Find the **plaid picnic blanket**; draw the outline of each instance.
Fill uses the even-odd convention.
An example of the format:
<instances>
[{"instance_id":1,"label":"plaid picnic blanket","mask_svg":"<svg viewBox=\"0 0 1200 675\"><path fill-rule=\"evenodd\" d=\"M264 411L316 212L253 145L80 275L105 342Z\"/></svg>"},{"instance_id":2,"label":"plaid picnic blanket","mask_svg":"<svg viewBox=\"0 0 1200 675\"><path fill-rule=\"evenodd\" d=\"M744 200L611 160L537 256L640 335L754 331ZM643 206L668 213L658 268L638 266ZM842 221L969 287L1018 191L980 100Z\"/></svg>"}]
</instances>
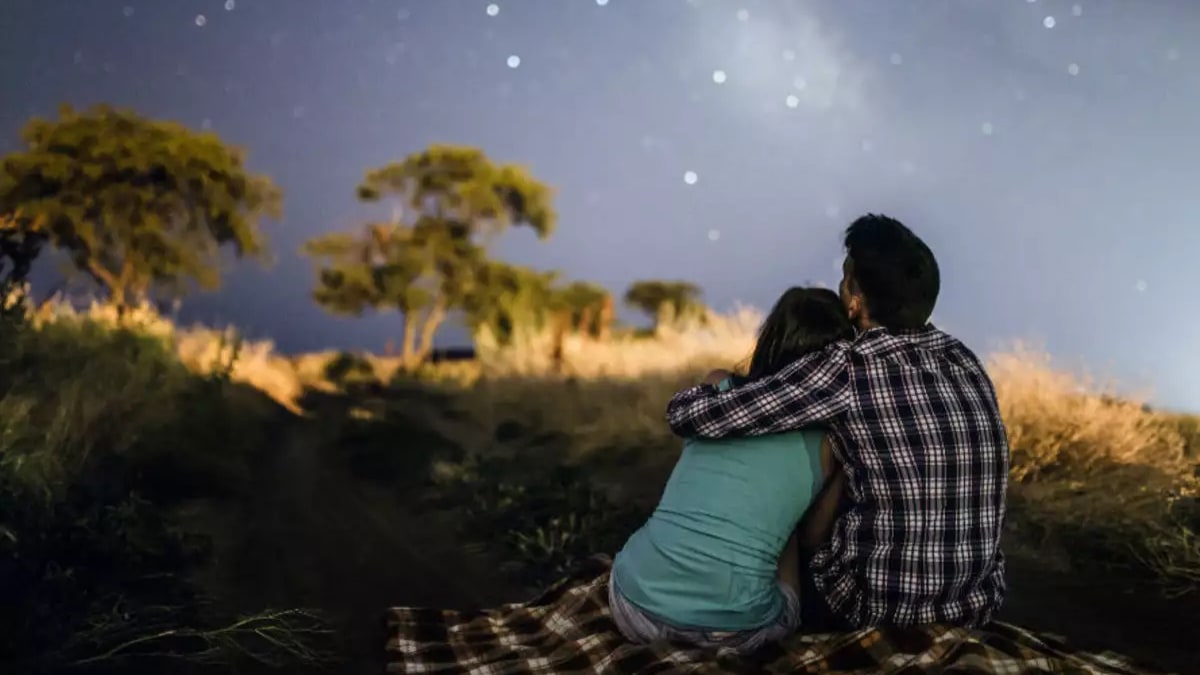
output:
<instances>
[{"instance_id":1,"label":"plaid picnic blanket","mask_svg":"<svg viewBox=\"0 0 1200 675\"><path fill-rule=\"evenodd\" d=\"M610 617L607 589L610 558L599 555L532 601L472 612L400 607L388 610L388 673L469 673L477 675L539 675L549 673L656 674L665 673L809 673L825 675L861 675L880 673L997 673L1008 675L1031 673L1076 673L1088 675L1138 675L1139 671L1119 656L1072 651L1060 640L997 621L978 631L939 625L898 629L866 629L850 633L799 635L749 656L679 644L634 645L620 635Z\"/></svg>"}]
</instances>

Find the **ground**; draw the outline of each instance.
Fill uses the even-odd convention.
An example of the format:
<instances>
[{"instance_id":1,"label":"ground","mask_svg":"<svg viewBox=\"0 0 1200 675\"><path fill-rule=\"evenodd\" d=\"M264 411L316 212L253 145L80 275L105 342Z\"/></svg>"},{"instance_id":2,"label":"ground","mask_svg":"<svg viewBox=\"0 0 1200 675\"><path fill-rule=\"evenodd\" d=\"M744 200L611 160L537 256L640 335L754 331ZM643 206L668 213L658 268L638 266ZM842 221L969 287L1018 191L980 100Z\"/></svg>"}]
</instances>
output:
<instances>
[{"instance_id":1,"label":"ground","mask_svg":"<svg viewBox=\"0 0 1200 675\"><path fill-rule=\"evenodd\" d=\"M204 653L225 627L270 609L295 610L299 623L273 623L275 633L246 630L219 643L217 673L280 645L271 639L282 632L333 648L340 672L378 672L384 656L383 612L387 606L484 607L527 598L584 555L615 552L654 506L680 448L661 418L668 397L703 372L696 350L651 340L593 345L575 355L593 370L565 379L523 369L526 359L513 357L506 372L460 379L454 370L397 374L364 358L286 358L258 348L229 357L211 334L173 341L64 319L33 330L23 323L1 336L6 387L1 396L0 559L9 600L0 648L43 667L99 658L128 672L161 672L153 658L129 656L146 636L158 641L138 652L179 648L164 656L173 666ZM1080 392L1078 383L1022 352L990 360L1014 456L1006 547L1010 594L999 618L1064 636L1080 647L1126 654L1157 670L1200 672L1193 618L1200 613L1200 592L1172 601L1152 579L1187 583L1200 575L1200 492L1193 476L1200 458L1200 425L1192 418L1169 419L1128 401ZM312 632L306 609L317 610L332 622L333 633ZM315 657L307 648L285 653L289 673ZM673 355L678 367L668 372L646 370ZM58 620L28 620L38 610ZM354 367L329 369L340 360Z\"/></svg>"},{"instance_id":2,"label":"ground","mask_svg":"<svg viewBox=\"0 0 1200 675\"><path fill-rule=\"evenodd\" d=\"M241 535L225 544L241 558L229 568L230 582L240 589L239 600L247 606L307 606L327 611L347 638L343 657L357 665L356 672L377 672L383 661L381 611L391 605L469 608L525 599L528 589L496 572L500 561L495 550L483 550L462 539L457 526L461 514L446 508L432 510L420 500L420 471L412 471L406 485L384 487L354 476L344 461L348 448L322 444L329 436L327 421L290 418L279 425L279 446L262 466L257 484L265 488L246 502L234 517ZM1062 561L1027 542L1013 540L1009 546L1009 597L1000 619L1067 637L1071 643L1093 650L1114 650L1155 669L1195 673L1200 667L1192 619L1200 609L1196 601L1168 600L1153 586L1111 574L1081 574L1064 568Z\"/></svg>"}]
</instances>

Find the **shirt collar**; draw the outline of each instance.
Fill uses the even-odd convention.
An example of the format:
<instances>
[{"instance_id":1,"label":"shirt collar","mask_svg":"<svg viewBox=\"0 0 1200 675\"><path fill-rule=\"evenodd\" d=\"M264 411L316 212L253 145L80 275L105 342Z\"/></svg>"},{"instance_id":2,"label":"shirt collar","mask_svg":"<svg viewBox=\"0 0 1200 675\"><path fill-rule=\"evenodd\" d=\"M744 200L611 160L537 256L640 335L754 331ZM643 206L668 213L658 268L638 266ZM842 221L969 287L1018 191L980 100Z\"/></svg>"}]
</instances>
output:
<instances>
[{"instance_id":1,"label":"shirt collar","mask_svg":"<svg viewBox=\"0 0 1200 675\"><path fill-rule=\"evenodd\" d=\"M923 337L935 333L938 329L931 323L927 323L925 326L913 329L891 329L881 326L875 326L864 331L860 330L857 338L862 339L872 336L884 334L900 337Z\"/></svg>"}]
</instances>

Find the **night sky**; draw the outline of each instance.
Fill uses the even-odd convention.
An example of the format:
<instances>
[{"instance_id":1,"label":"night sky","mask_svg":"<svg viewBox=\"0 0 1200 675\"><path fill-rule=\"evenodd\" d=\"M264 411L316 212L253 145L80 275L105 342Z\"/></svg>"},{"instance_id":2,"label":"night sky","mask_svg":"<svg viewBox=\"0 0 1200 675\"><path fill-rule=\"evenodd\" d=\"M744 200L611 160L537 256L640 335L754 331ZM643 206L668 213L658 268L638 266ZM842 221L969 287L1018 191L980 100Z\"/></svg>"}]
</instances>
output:
<instances>
[{"instance_id":1,"label":"night sky","mask_svg":"<svg viewBox=\"0 0 1200 675\"><path fill-rule=\"evenodd\" d=\"M837 281L841 228L862 211L881 211L901 218L929 242L943 266L943 292L934 320L984 353L1021 338L1048 349L1063 365L1117 378L1133 389L1152 387L1160 404L1200 410L1200 320L1195 299L1200 287L1200 200L1200 3L1189 0L938 0L899 2L880 0L508 0L0 0L0 151L16 148L18 129L31 114L53 115L58 105L105 102L208 129L249 150L252 167L273 176L286 192L285 219L269 229L279 261L269 269L240 265L220 293L188 298L181 314L187 321L230 322L291 352L334 347L379 349L400 331L397 317L330 319L309 300L312 266L297 251L313 234L356 226L368 213L353 194L362 173L437 141L477 145L498 161L523 163L558 191L559 231L548 243L514 232L495 249L499 256L605 284L620 294L633 278L687 278L702 284L713 306L768 305L788 284ZM462 331L448 330L442 342L464 342Z\"/></svg>"}]
</instances>

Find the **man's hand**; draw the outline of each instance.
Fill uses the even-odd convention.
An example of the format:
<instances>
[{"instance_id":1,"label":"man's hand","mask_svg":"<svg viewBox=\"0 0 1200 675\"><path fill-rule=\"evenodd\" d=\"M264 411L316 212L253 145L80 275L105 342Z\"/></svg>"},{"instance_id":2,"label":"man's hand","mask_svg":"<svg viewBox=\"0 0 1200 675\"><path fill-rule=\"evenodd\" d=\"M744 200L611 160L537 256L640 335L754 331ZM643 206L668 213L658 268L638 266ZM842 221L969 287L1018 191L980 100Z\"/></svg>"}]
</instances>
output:
<instances>
[{"instance_id":1,"label":"man's hand","mask_svg":"<svg viewBox=\"0 0 1200 675\"><path fill-rule=\"evenodd\" d=\"M715 386L724 380L733 376L733 373L727 370L721 369L717 369L712 371L703 379L702 383Z\"/></svg>"}]
</instances>

